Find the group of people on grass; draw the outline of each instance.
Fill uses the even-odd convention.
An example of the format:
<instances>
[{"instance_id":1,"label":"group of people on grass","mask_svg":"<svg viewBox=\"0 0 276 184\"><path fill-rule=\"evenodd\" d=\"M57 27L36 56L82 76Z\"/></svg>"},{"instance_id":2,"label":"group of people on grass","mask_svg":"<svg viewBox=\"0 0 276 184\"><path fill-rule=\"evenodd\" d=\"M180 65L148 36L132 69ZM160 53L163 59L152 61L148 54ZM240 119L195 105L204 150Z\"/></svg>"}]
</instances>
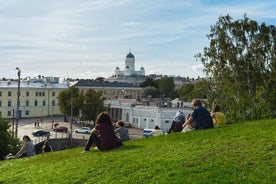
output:
<instances>
[{"instance_id":1,"label":"group of people on grass","mask_svg":"<svg viewBox=\"0 0 276 184\"><path fill-rule=\"evenodd\" d=\"M101 112L97 117L95 123L95 127L91 130L89 139L85 147L85 149L82 153L88 152L92 146L102 151L113 149L118 147L122 145L124 141L131 140L127 129L124 125L124 121L120 120L116 122L115 127L112 122L112 119L108 112ZM204 107L199 99L194 99L191 104L194 110L193 110L192 114L187 114L186 117L182 111L178 111L174 117L171 127L167 133L180 132L185 132L195 130L214 128L215 125L222 125L226 124L226 118L224 114L220 110L219 104L214 106L211 113ZM35 155L35 149L33 144L29 136L25 135L24 134L21 148L15 156L18 158ZM46 140L42 148L42 152L46 152L53 151L48 141ZM162 132L159 127L160 126L155 126L155 131L152 132L153 136L162 134Z\"/></svg>"},{"instance_id":2,"label":"group of people on grass","mask_svg":"<svg viewBox=\"0 0 276 184\"><path fill-rule=\"evenodd\" d=\"M192 114L187 114L185 117L183 112L182 111L178 111L174 117L173 122L170 129L169 128L169 133L178 132L185 132L195 130L205 129L214 128L214 126L224 125L227 124L225 115L220 110L220 108L218 104L214 105L211 112L209 112L206 108L202 106L202 102L198 99L194 99L191 104L193 108L193 110Z\"/></svg>"}]
</instances>

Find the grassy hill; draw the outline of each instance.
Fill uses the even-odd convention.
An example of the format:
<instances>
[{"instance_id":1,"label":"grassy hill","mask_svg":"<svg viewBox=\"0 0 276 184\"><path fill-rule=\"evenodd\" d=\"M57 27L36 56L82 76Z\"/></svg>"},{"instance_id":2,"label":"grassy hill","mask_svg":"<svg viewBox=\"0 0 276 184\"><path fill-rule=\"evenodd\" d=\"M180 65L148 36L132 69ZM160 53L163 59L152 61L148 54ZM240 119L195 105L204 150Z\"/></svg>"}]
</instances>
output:
<instances>
[{"instance_id":1,"label":"grassy hill","mask_svg":"<svg viewBox=\"0 0 276 184\"><path fill-rule=\"evenodd\" d=\"M275 156L276 146L276 119L235 124L216 128L215 129L171 134L148 138L139 139L125 142L124 146L114 150L103 152L91 149L88 153L80 154L84 147L37 155L29 158L1 161L0 164L0 183L110 183L221 183L274 183L276 180Z\"/></svg>"}]
</instances>

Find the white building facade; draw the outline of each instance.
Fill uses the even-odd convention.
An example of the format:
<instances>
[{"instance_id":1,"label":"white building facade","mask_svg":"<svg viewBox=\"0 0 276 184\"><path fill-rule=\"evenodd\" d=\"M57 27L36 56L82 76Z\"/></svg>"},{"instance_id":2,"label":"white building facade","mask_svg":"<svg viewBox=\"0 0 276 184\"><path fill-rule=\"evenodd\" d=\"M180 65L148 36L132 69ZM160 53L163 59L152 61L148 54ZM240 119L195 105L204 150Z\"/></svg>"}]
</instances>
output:
<instances>
[{"instance_id":1,"label":"white building facade","mask_svg":"<svg viewBox=\"0 0 276 184\"><path fill-rule=\"evenodd\" d=\"M147 128L152 128L152 129L157 125L164 131L168 131L171 126L173 119L173 118L178 110L183 111L185 115L189 113L193 113L191 108L170 108L154 106L145 106L138 102L133 99L128 101L126 101L122 99L115 99L117 100L112 100L104 102L110 105L110 113L114 121L120 120L120 119L124 121L124 122L132 127L144 129Z\"/></svg>"}]
</instances>

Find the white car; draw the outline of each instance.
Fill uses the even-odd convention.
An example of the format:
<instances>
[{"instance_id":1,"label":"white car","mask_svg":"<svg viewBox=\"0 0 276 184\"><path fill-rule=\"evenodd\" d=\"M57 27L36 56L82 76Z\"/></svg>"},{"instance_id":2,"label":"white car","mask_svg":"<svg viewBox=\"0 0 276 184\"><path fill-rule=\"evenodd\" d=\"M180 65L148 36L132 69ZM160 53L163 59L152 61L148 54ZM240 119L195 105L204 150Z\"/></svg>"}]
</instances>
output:
<instances>
[{"instance_id":1,"label":"white car","mask_svg":"<svg viewBox=\"0 0 276 184\"><path fill-rule=\"evenodd\" d=\"M82 133L89 134L91 130L90 127L82 127L78 129L75 129L74 132L76 133Z\"/></svg>"}]
</instances>

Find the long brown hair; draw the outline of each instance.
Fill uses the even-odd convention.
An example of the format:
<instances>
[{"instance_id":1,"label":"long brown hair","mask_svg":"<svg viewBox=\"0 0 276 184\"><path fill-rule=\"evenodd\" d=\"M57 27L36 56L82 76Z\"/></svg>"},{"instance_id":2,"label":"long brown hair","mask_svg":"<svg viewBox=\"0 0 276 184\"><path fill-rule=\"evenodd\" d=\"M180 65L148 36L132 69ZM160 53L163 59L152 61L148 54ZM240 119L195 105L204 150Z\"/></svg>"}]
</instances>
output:
<instances>
[{"instance_id":1,"label":"long brown hair","mask_svg":"<svg viewBox=\"0 0 276 184\"><path fill-rule=\"evenodd\" d=\"M97 117L95 123L98 124L104 124L109 126L113 126L111 117L108 112L101 112Z\"/></svg>"},{"instance_id":2,"label":"long brown hair","mask_svg":"<svg viewBox=\"0 0 276 184\"><path fill-rule=\"evenodd\" d=\"M24 135L23 138L24 139L28 140L26 141L31 141L30 137L28 135Z\"/></svg>"}]
</instances>

